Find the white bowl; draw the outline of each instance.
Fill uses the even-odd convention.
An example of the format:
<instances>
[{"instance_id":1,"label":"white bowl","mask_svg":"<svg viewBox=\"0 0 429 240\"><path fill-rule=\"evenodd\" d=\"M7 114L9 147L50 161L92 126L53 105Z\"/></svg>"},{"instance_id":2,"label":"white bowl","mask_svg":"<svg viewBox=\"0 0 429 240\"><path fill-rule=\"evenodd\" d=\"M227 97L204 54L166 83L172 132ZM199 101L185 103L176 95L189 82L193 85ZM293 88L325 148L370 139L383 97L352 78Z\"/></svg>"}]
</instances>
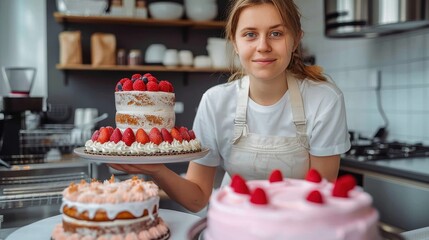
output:
<instances>
[{"instance_id":1,"label":"white bowl","mask_svg":"<svg viewBox=\"0 0 429 240\"><path fill-rule=\"evenodd\" d=\"M165 45L161 44L151 44L147 49L145 53L145 62L148 63L153 63L153 64L157 63L161 64L163 60L165 52L167 49Z\"/></svg>"},{"instance_id":2,"label":"white bowl","mask_svg":"<svg viewBox=\"0 0 429 240\"><path fill-rule=\"evenodd\" d=\"M199 21L206 21L215 19L218 13L218 7L216 3L206 2L201 2L193 4L189 3L191 2L186 2L185 6L186 14L187 17L192 20Z\"/></svg>"},{"instance_id":3,"label":"white bowl","mask_svg":"<svg viewBox=\"0 0 429 240\"><path fill-rule=\"evenodd\" d=\"M86 15L100 15L104 14L108 6L108 1L106 0L57 0L57 7L59 11L67 14Z\"/></svg>"},{"instance_id":4,"label":"white bowl","mask_svg":"<svg viewBox=\"0 0 429 240\"><path fill-rule=\"evenodd\" d=\"M183 16L184 12L184 8L181 4L173 2L155 2L149 4L149 12L152 18L158 19L169 20L179 19Z\"/></svg>"}]
</instances>

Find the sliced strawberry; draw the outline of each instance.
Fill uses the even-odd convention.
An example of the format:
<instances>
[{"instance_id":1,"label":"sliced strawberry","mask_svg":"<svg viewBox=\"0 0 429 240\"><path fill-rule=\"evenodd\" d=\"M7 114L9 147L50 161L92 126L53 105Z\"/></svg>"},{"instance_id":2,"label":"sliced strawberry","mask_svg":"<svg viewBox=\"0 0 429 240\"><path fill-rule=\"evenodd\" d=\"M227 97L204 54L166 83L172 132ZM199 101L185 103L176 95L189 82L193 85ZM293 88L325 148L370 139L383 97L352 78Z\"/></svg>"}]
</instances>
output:
<instances>
[{"instance_id":1,"label":"sliced strawberry","mask_svg":"<svg viewBox=\"0 0 429 240\"><path fill-rule=\"evenodd\" d=\"M196 136L193 130L188 130L188 135L189 135L191 140L196 139Z\"/></svg>"},{"instance_id":2,"label":"sliced strawberry","mask_svg":"<svg viewBox=\"0 0 429 240\"><path fill-rule=\"evenodd\" d=\"M250 192L245 181L240 175L236 174L234 176L233 174L232 180L230 185L234 190L234 192L242 194L250 194Z\"/></svg>"},{"instance_id":3,"label":"sliced strawberry","mask_svg":"<svg viewBox=\"0 0 429 240\"><path fill-rule=\"evenodd\" d=\"M134 81L133 85L133 89L137 91L146 91L146 86L144 82L142 81L144 80L138 79Z\"/></svg>"},{"instance_id":4,"label":"sliced strawberry","mask_svg":"<svg viewBox=\"0 0 429 240\"><path fill-rule=\"evenodd\" d=\"M156 127L152 128L149 134L149 137L150 141L158 145L163 141L163 139L161 133L158 128L154 128Z\"/></svg>"},{"instance_id":5,"label":"sliced strawberry","mask_svg":"<svg viewBox=\"0 0 429 240\"><path fill-rule=\"evenodd\" d=\"M180 142L184 141L183 140L182 136L177 128L172 128L171 131L171 136L176 140Z\"/></svg>"},{"instance_id":6,"label":"sliced strawberry","mask_svg":"<svg viewBox=\"0 0 429 240\"><path fill-rule=\"evenodd\" d=\"M276 169L272 171L269 177L269 182L271 183L275 182L279 182L283 181L283 176L280 170Z\"/></svg>"},{"instance_id":7,"label":"sliced strawberry","mask_svg":"<svg viewBox=\"0 0 429 240\"><path fill-rule=\"evenodd\" d=\"M163 140L168 142L171 143L173 142L173 138L169 131L165 128L162 128L161 131L162 136Z\"/></svg>"},{"instance_id":8,"label":"sliced strawberry","mask_svg":"<svg viewBox=\"0 0 429 240\"><path fill-rule=\"evenodd\" d=\"M111 135L109 141L111 141L115 143L117 143L122 140L122 135L121 131L117 128L116 128Z\"/></svg>"},{"instance_id":9,"label":"sliced strawberry","mask_svg":"<svg viewBox=\"0 0 429 240\"><path fill-rule=\"evenodd\" d=\"M322 178L318 171L315 169L311 168L307 173L305 179L308 181L318 183L322 181Z\"/></svg>"},{"instance_id":10,"label":"sliced strawberry","mask_svg":"<svg viewBox=\"0 0 429 240\"><path fill-rule=\"evenodd\" d=\"M251 195L250 202L254 203L255 204L262 205L266 205L268 204L268 200L265 191L261 188L256 188Z\"/></svg>"},{"instance_id":11,"label":"sliced strawberry","mask_svg":"<svg viewBox=\"0 0 429 240\"><path fill-rule=\"evenodd\" d=\"M317 190L315 190L311 191L306 197L307 201L319 204L323 204L324 202L322 194Z\"/></svg>"},{"instance_id":12,"label":"sliced strawberry","mask_svg":"<svg viewBox=\"0 0 429 240\"><path fill-rule=\"evenodd\" d=\"M106 128L102 127L104 128L100 128L100 133L98 137L97 141L101 143L105 143L105 142L109 141L110 137L110 131Z\"/></svg>"},{"instance_id":13,"label":"sliced strawberry","mask_svg":"<svg viewBox=\"0 0 429 240\"><path fill-rule=\"evenodd\" d=\"M159 91L159 87L157 83L152 81L153 82L149 81L146 85L146 89L149 91Z\"/></svg>"},{"instance_id":14,"label":"sliced strawberry","mask_svg":"<svg viewBox=\"0 0 429 240\"><path fill-rule=\"evenodd\" d=\"M182 126L183 127L180 127L179 131L183 139L187 141L191 141L189 140L191 139L188 133L188 129L187 128Z\"/></svg>"},{"instance_id":15,"label":"sliced strawberry","mask_svg":"<svg viewBox=\"0 0 429 240\"><path fill-rule=\"evenodd\" d=\"M127 146L131 146L134 141L135 143L135 136L133 130L130 128L126 128L128 129L125 129L122 135L122 140Z\"/></svg>"},{"instance_id":16,"label":"sliced strawberry","mask_svg":"<svg viewBox=\"0 0 429 240\"><path fill-rule=\"evenodd\" d=\"M150 142L149 136L148 135L145 131L144 129L140 128L139 128L136 133L136 141L140 143L145 144L149 142Z\"/></svg>"},{"instance_id":17,"label":"sliced strawberry","mask_svg":"<svg viewBox=\"0 0 429 240\"><path fill-rule=\"evenodd\" d=\"M95 130L91 138L92 141L97 141L98 138L100 133L99 130Z\"/></svg>"},{"instance_id":18,"label":"sliced strawberry","mask_svg":"<svg viewBox=\"0 0 429 240\"><path fill-rule=\"evenodd\" d=\"M128 79L129 80L126 80L123 84L123 88L122 86L123 91L132 91L133 89L133 83L132 81Z\"/></svg>"}]
</instances>

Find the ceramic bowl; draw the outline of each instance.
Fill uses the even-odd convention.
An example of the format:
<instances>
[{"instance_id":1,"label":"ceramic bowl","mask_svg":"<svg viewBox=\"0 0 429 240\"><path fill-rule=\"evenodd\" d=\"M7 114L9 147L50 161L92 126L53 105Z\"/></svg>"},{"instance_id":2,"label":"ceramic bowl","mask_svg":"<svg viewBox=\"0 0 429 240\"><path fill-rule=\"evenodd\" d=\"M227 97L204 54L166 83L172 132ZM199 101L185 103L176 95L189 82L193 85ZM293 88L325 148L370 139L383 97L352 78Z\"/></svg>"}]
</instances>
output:
<instances>
[{"instance_id":1,"label":"ceramic bowl","mask_svg":"<svg viewBox=\"0 0 429 240\"><path fill-rule=\"evenodd\" d=\"M175 2L154 2L149 4L149 12L152 18L158 19L169 20L180 19L183 15L184 13L184 9L183 5Z\"/></svg>"}]
</instances>

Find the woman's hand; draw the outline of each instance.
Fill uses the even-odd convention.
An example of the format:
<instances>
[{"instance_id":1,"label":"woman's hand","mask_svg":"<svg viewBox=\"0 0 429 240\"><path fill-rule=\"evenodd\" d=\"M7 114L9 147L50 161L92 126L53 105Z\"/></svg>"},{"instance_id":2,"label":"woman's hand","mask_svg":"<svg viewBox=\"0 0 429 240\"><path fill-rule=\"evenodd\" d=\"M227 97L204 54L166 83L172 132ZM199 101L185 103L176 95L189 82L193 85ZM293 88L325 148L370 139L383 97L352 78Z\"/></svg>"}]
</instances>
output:
<instances>
[{"instance_id":1,"label":"woman's hand","mask_svg":"<svg viewBox=\"0 0 429 240\"><path fill-rule=\"evenodd\" d=\"M164 164L107 164L111 167L117 170L126 172L132 174L138 174L153 175L161 171L165 166Z\"/></svg>"}]
</instances>

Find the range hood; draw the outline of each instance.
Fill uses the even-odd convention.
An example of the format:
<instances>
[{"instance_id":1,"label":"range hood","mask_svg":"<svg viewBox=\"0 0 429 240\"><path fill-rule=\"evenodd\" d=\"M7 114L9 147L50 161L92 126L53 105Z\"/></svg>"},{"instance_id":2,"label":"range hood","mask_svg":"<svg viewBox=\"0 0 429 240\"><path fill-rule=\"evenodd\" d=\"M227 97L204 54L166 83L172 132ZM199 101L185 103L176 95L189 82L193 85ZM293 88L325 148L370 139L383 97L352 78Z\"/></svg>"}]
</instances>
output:
<instances>
[{"instance_id":1,"label":"range hood","mask_svg":"<svg viewBox=\"0 0 429 240\"><path fill-rule=\"evenodd\" d=\"M429 0L324 0L325 26L325 35L332 38L375 37L401 32L408 31L429 26Z\"/></svg>"}]
</instances>

